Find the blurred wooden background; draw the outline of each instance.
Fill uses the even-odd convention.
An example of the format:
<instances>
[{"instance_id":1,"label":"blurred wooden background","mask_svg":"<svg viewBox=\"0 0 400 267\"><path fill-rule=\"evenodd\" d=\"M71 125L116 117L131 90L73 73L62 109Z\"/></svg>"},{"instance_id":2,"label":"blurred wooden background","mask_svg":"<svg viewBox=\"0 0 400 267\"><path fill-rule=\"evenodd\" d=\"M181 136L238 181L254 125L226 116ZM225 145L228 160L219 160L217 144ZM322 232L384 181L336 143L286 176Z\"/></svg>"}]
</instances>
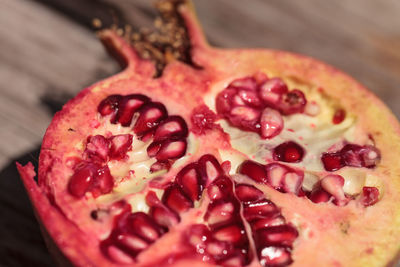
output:
<instances>
[{"instance_id":1,"label":"blurred wooden background","mask_svg":"<svg viewBox=\"0 0 400 267\"><path fill-rule=\"evenodd\" d=\"M16 174L13 162L17 158L24 162L36 159L41 139L53 113L66 101L83 88L118 71L118 66L107 56L91 28L92 18L99 17L108 25L116 16L119 23L139 26L150 25L154 14L150 0L0 0L0 189L0 266L53 266L52 262L45 249L26 196ZM296 1L284 0L194 0L200 20L211 43L223 47L265 47L301 53L317 58L345 71L360 81L386 102L396 115L400 116L400 0L371 0L333 1L311 0Z\"/></svg>"}]
</instances>

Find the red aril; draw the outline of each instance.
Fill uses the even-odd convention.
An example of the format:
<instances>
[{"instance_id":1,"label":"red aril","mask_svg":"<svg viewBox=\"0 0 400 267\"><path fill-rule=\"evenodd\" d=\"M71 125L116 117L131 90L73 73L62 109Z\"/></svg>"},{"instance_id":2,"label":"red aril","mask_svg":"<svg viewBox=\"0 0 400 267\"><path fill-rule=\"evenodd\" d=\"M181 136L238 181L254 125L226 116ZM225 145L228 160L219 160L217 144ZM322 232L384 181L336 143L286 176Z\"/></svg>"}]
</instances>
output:
<instances>
[{"instance_id":1,"label":"red aril","mask_svg":"<svg viewBox=\"0 0 400 267\"><path fill-rule=\"evenodd\" d=\"M167 27L148 38L127 42L112 30L104 30L98 33L105 45L126 66L123 72L87 88L57 114L46 132L39 161L38 184L34 180L35 173L31 164L18 168L43 228L71 265L81 266L289 266L393 266L399 255L400 234L398 201L400 197L397 157L400 147L399 124L379 101L353 80L335 69L315 60L285 52L268 50L226 50L214 48L207 44L190 8L184 1L165 0L159 3ZM152 48L150 60L141 58L150 52L142 47Z\"/></svg>"}]
</instances>

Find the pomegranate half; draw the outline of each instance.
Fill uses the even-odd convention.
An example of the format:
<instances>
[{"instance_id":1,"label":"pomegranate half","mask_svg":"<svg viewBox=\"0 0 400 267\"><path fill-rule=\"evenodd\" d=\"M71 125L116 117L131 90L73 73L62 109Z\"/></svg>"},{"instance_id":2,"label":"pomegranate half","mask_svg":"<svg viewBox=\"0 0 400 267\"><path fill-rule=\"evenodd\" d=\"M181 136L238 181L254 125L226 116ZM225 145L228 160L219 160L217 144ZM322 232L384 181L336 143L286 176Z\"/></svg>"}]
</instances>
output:
<instances>
[{"instance_id":1,"label":"pomegranate half","mask_svg":"<svg viewBox=\"0 0 400 267\"><path fill-rule=\"evenodd\" d=\"M106 47L125 67L122 72L87 88L66 104L55 116L44 137L39 161L38 184L34 180L35 172L32 164L17 166L51 249L61 265L88 266L379 266L394 265L399 257L400 245L400 168L397 162L400 149L400 129L397 120L379 100L350 77L325 64L310 58L281 51L253 49L229 50L214 48L208 45L196 20L190 3L179 1L161 1L159 6L168 21L178 26L178 37L166 47L149 42L151 49L145 49L144 39L128 42L113 30L103 30L98 34Z\"/></svg>"}]
</instances>

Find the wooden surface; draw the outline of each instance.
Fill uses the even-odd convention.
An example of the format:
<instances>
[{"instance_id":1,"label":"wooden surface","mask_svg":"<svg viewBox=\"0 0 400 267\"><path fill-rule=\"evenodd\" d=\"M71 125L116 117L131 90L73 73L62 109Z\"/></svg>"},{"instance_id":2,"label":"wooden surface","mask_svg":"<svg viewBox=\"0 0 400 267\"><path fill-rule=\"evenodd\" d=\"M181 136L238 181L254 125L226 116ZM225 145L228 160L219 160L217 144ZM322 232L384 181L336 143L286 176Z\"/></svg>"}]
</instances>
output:
<instances>
[{"instance_id":1,"label":"wooden surface","mask_svg":"<svg viewBox=\"0 0 400 267\"><path fill-rule=\"evenodd\" d=\"M0 266L53 266L44 246L27 198L16 173L13 161L18 158L21 162L36 161L41 139L54 111L58 110L63 103L83 88L118 71L118 67L105 53L90 27L92 17L100 17L108 24L116 17L121 24L150 25L154 13L149 0L0 0L0 196ZM200 20L211 43L223 47L265 47L291 51L315 57L343 70L360 81L386 102L396 115L400 115L400 0L371 0L333 1L311 0L296 1L284 0L195 0Z\"/></svg>"}]
</instances>

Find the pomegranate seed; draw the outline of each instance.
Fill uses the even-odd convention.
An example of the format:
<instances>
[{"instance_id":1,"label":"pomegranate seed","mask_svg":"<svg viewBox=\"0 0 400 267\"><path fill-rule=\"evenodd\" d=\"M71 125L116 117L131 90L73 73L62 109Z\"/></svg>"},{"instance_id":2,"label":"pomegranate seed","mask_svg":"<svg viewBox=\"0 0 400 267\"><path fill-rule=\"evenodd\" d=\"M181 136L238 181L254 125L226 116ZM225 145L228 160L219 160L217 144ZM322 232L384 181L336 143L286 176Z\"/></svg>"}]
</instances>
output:
<instances>
[{"instance_id":1,"label":"pomegranate seed","mask_svg":"<svg viewBox=\"0 0 400 267\"><path fill-rule=\"evenodd\" d=\"M86 192L92 192L94 197L111 192L114 184L113 179L107 166L103 167L99 165L93 163L87 162L82 162L77 168L71 178L68 185L68 189L71 194L76 197L83 197Z\"/></svg>"},{"instance_id":2,"label":"pomegranate seed","mask_svg":"<svg viewBox=\"0 0 400 267\"><path fill-rule=\"evenodd\" d=\"M232 100L233 102L233 99L236 95L237 91L234 89L225 89L217 95L216 100L216 106L217 112L224 115L229 114L230 111L233 105Z\"/></svg>"},{"instance_id":3,"label":"pomegranate seed","mask_svg":"<svg viewBox=\"0 0 400 267\"><path fill-rule=\"evenodd\" d=\"M174 211L179 214L188 210L188 209L193 207L193 202L183 193L178 185L174 184L173 184L165 190L163 195L162 202L166 204L168 207Z\"/></svg>"},{"instance_id":4,"label":"pomegranate seed","mask_svg":"<svg viewBox=\"0 0 400 267\"><path fill-rule=\"evenodd\" d=\"M361 151L360 155L362 162L362 166L368 168L374 168L379 162L381 158L380 152L376 147L370 146L364 146L362 150Z\"/></svg>"},{"instance_id":5,"label":"pomegranate seed","mask_svg":"<svg viewBox=\"0 0 400 267\"><path fill-rule=\"evenodd\" d=\"M217 115L205 105L200 105L193 110L191 116L192 127L192 131L196 134L201 135L206 133L206 131L211 130L218 127L215 123L217 119Z\"/></svg>"},{"instance_id":6,"label":"pomegranate seed","mask_svg":"<svg viewBox=\"0 0 400 267\"><path fill-rule=\"evenodd\" d=\"M84 159L86 160L90 160L92 161L101 163L107 161L110 147L110 143L108 139L101 135L97 135L95 136L91 136L87 138L87 142L86 147L84 153Z\"/></svg>"},{"instance_id":7,"label":"pomegranate seed","mask_svg":"<svg viewBox=\"0 0 400 267\"><path fill-rule=\"evenodd\" d=\"M273 226L257 230L254 232L255 242L258 246L286 246L291 247L294 241L298 237L298 233L295 228L291 226L286 224L286 225Z\"/></svg>"},{"instance_id":8,"label":"pomegranate seed","mask_svg":"<svg viewBox=\"0 0 400 267\"><path fill-rule=\"evenodd\" d=\"M362 146L351 144L347 144L342 148L340 152L341 152L342 158L345 165L355 167L362 167L362 160L360 156L361 150L363 149Z\"/></svg>"},{"instance_id":9,"label":"pomegranate seed","mask_svg":"<svg viewBox=\"0 0 400 267\"><path fill-rule=\"evenodd\" d=\"M208 184L207 185L217 178L219 176L224 174L222 169L218 161L213 155L207 154L201 157L198 161L200 174L201 174L204 184Z\"/></svg>"},{"instance_id":10,"label":"pomegranate seed","mask_svg":"<svg viewBox=\"0 0 400 267\"><path fill-rule=\"evenodd\" d=\"M117 238L118 239L118 243L136 252L138 252L147 248L149 245L147 242L140 238L134 235L126 234L119 234Z\"/></svg>"},{"instance_id":11,"label":"pomegranate seed","mask_svg":"<svg viewBox=\"0 0 400 267\"><path fill-rule=\"evenodd\" d=\"M166 119L168 115L167 111L164 105L160 103L156 102L150 102L152 103L148 103L141 107L139 111L140 114L137 120L133 129L136 134L140 136L141 136L150 131L156 128L162 120Z\"/></svg>"},{"instance_id":12,"label":"pomegranate seed","mask_svg":"<svg viewBox=\"0 0 400 267\"><path fill-rule=\"evenodd\" d=\"M136 253L132 251L128 251L126 252L117 247L113 245L108 245L107 243L103 242L101 244L101 249L104 254L113 261L120 264L133 264L135 260L131 257L136 255L138 253Z\"/></svg>"},{"instance_id":13,"label":"pomegranate seed","mask_svg":"<svg viewBox=\"0 0 400 267\"><path fill-rule=\"evenodd\" d=\"M187 240L189 244L195 247L200 248L204 248L205 246L205 242L211 240L211 235L209 230L205 225L201 224L194 224L189 227L186 233L187 236L185 240Z\"/></svg>"},{"instance_id":14,"label":"pomegranate seed","mask_svg":"<svg viewBox=\"0 0 400 267\"><path fill-rule=\"evenodd\" d=\"M77 168L74 173L70 180L68 186L69 193L76 197L82 197L88 190L93 181L95 173L95 170L92 169L96 168L97 170L97 166L94 165L89 163L88 165L84 165Z\"/></svg>"},{"instance_id":15,"label":"pomegranate seed","mask_svg":"<svg viewBox=\"0 0 400 267\"><path fill-rule=\"evenodd\" d=\"M256 219L261 219L266 217L270 217L276 215L279 211L275 204L270 201L266 199L262 199L248 204L245 204L243 210L244 217L245 217L247 221L252 221Z\"/></svg>"},{"instance_id":16,"label":"pomegranate seed","mask_svg":"<svg viewBox=\"0 0 400 267\"><path fill-rule=\"evenodd\" d=\"M229 202L224 202L220 203L216 203L209 205L207 213L205 217L206 222L207 221L210 226L216 227L219 225L224 224L227 222L231 221L234 215L235 209L235 207L233 203Z\"/></svg>"},{"instance_id":17,"label":"pomegranate seed","mask_svg":"<svg viewBox=\"0 0 400 267\"><path fill-rule=\"evenodd\" d=\"M229 118L230 122L235 126L245 130L255 131L258 127L257 124L259 120L260 115L260 111L256 109L250 107L244 106L233 107L230 113Z\"/></svg>"},{"instance_id":18,"label":"pomegranate seed","mask_svg":"<svg viewBox=\"0 0 400 267\"><path fill-rule=\"evenodd\" d=\"M207 243L206 248L206 252L212 256L217 259L221 258L225 258L225 255L232 253L232 245L228 243L215 240L211 240L211 241Z\"/></svg>"},{"instance_id":19,"label":"pomegranate seed","mask_svg":"<svg viewBox=\"0 0 400 267\"><path fill-rule=\"evenodd\" d=\"M138 236L151 243L155 241L162 235L162 231L161 229L150 216L143 212L136 212L128 215L126 227L129 229L122 229L128 231Z\"/></svg>"},{"instance_id":20,"label":"pomegranate seed","mask_svg":"<svg viewBox=\"0 0 400 267\"><path fill-rule=\"evenodd\" d=\"M150 215L152 216L156 223L167 228L169 228L173 226L178 224L180 220L179 216L173 212L165 208L159 207L155 207L151 209L150 210Z\"/></svg>"},{"instance_id":21,"label":"pomegranate seed","mask_svg":"<svg viewBox=\"0 0 400 267\"><path fill-rule=\"evenodd\" d=\"M265 170L263 165L260 164L253 161L247 160L246 159L239 167L238 172L249 177L255 181L259 183L262 183L267 184L267 174Z\"/></svg>"},{"instance_id":22,"label":"pomegranate seed","mask_svg":"<svg viewBox=\"0 0 400 267\"><path fill-rule=\"evenodd\" d=\"M113 136L109 139L111 144L109 155L111 159L121 159L125 158L126 154L132 147L133 136L130 134L123 134L119 135Z\"/></svg>"},{"instance_id":23,"label":"pomegranate seed","mask_svg":"<svg viewBox=\"0 0 400 267\"><path fill-rule=\"evenodd\" d=\"M180 219L178 215L162 204L162 203L158 198L155 192L151 191L146 195L146 202L151 208L150 207L150 212L149 214L153 217L154 221L160 225L165 227L168 228L179 223Z\"/></svg>"},{"instance_id":24,"label":"pomegranate seed","mask_svg":"<svg viewBox=\"0 0 400 267\"><path fill-rule=\"evenodd\" d=\"M281 190L283 185L283 179L286 174L289 170L289 168L281 164L277 163L271 163L267 165L266 164L265 168L267 175L267 183L277 190Z\"/></svg>"},{"instance_id":25,"label":"pomegranate seed","mask_svg":"<svg viewBox=\"0 0 400 267\"><path fill-rule=\"evenodd\" d=\"M204 188L203 189L204 186L201 181L200 175L198 169L198 164L196 163L191 163L183 168L177 175L175 180L177 183L191 200L194 201L199 199L202 193Z\"/></svg>"},{"instance_id":26,"label":"pomegranate seed","mask_svg":"<svg viewBox=\"0 0 400 267\"><path fill-rule=\"evenodd\" d=\"M235 245L236 244L242 243L245 238L245 234L246 234L244 229L237 225L228 225L228 226L220 228L214 231L212 236L216 239L220 241L223 241L228 242Z\"/></svg>"},{"instance_id":27,"label":"pomegranate seed","mask_svg":"<svg viewBox=\"0 0 400 267\"><path fill-rule=\"evenodd\" d=\"M162 142L159 141L155 141L151 143L147 148L147 153L149 157L155 157L159 151L161 147L162 143Z\"/></svg>"},{"instance_id":28,"label":"pomegranate seed","mask_svg":"<svg viewBox=\"0 0 400 267\"><path fill-rule=\"evenodd\" d=\"M292 193L296 195L298 195L301 188L304 177L304 176L305 175L294 172L290 172L286 174L285 175L283 181L283 188L284 192L288 193Z\"/></svg>"},{"instance_id":29,"label":"pomegranate seed","mask_svg":"<svg viewBox=\"0 0 400 267\"><path fill-rule=\"evenodd\" d=\"M361 202L365 207L373 205L378 202L379 198L379 192L378 188L374 187L363 187L361 198L360 197Z\"/></svg>"},{"instance_id":30,"label":"pomegranate seed","mask_svg":"<svg viewBox=\"0 0 400 267\"><path fill-rule=\"evenodd\" d=\"M245 90L243 89L238 91L238 95L246 105L254 107L259 107L262 105L260 100L256 91L250 90Z\"/></svg>"},{"instance_id":31,"label":"pomegranate seed","mask_svg":"<svg viewBox=\"0 0 400 267\"><path fill-rule=\"evenodd\" d=\"M259 249L259 257L261 266L265 267L276 266L285 266L290 265L293 261L291 257L290 253L287 248L276 246L267 246Z\"/></svg>"},{"instance_id":32,"label":"pomegranate seed","mask_svg":"<svg viewBox=\"0 0 400 267\"><path fill-rule=\"evenodd\" d=\"M273 155L274 160L292 163L300 162L302 159L304 155L304 151L302 147L296 143L292 141L288 141L288 142L283 143L274 148Z\"/></svg>"},{"instance_id":33,"label":"pomegranate seed","mask_svg":"<svg viewBox=\"0 0 400 267\"><path fill-rule=\"evenodd\" d=\"M267 104L273 107L277 107L281 101L283 95L287 93L288 92L288 88L286 84L279 78L274 78L267 80L265 83L260 86L260 96L263 101Z\"/></svg>"},{"instance_id":34,"label":"pomegranate seed","mask_svg":"<svg viewBox=\"0 0 400 267\"><path fill-rule=\"evenodd\" d=\"M324 177L321 181L321 187L335 198L335 204L336 204L340 206L346 205L348 201L344 193L343 188L345 180L344 180L343 176L330 174L330 175Z\"/></svg>"},{"instance_id":35,"label":"pomegranate seed","mask_svg":"<svg viewBox=\"0 0 400 267\"><path fill-rule=\"evenodd\" d=\"M253 231L264 228L272 226L277 226L285 224L285 220L281 215L277 214L271 217L267 217L253 221L251 226L252 226Z\"/></svg>"},{"instance_id":36,"label":"pomegranate seed","mask_svg":"<svg viewBox=\"0 0 400 267\"><path fill-rule=\"evenodd\" d=\"M120 95L111 95L109 96L103 100L102 100L98 106L98 111L100 114L100 115L104 117L104 116L111 115L110 121L113 123L117 123L116 122L115 118L119 108L120 103L122 99L122 96Z\"/></svg>"},{"instance_id":37,"label":"pomegranate seed","mask_svg":"<svg viewBox=\"0 0 400 267\"><path fill-rule=\"evenodd\" d=\"M123 126L130 126L134 113L144 104L149 102L150 100L148 97L140 94L130 94L132 95L123 96L119 104L119 107L118 112L116 116L116 121L122 125Z\"/></svg>"},{"instance_id":38,"label":"pomegranate seed","mask_svg":"<svg viewBox=\"0 0 400 267\"><path fill-rule=\"evenodd\" d=\"M171 139L170 139L163 141L163 142L159 150L156 155L156 159L159 161L165 161L171 159L177 159L185 155L187 146L186 140L182 139L175 140Z\"/></svg>"},{"instance_id":39,"label":"pomegranate seed","mask_svg":"<svg viewBox=\"0 0 400 267\"><path fill-rule=\"evenodd\" d=\"M277 111L273 109L269 108L265 108L262 113L260 121L260 125L261 135L263 138L270 139L274 137L279 134L282 130L284 126L284 123L281 114Z\"/></svg>"},{"instance_id":40,"label":"pomegranate seed","mask_svg":"<svg viewBox=\"0 0 400 267\"><path fill-rule=\"evenodd\" d=\"M150 172L152 173L157 172L163 170L169 170L171 166L171 162L169 161L158 161L154 163L153 163L150 168Z\"/></svg>"},{"instance_id":41,"label":"pomegranate seed","mask_svg":"<svg viewBox=\"0 0 400 267\"><path fill-rule=\"evenodd\" d=\"M227 259L225 259L222 261L218 262L219 265L226 267L241 267L246 265L246 262L244 258L243 254L237 253Z\"/></svg>"},{"instance_id":42,"label":"pomegranate seed","mask_svg":"<svg viewBox=\"0 0 400 267\"><path fill-rule=\"evenodd\" d=\"M257 88L257 81L252 77L245 77L243 78L237 79L231 82L228 86L228 88L241 89L250 90L255 91Z\"/></svg>"},{"instance_id":43,"label":"pomegranate seed","mask_svg":"<svg viewBox=\"0 0 400 267\"><path fill-rule=\"evenodd\" d=\"M264 193L262 191L251 185L243 184L238 184L237 186L236 184L235 191L236 195L241 202L248 203L254 201L256 201L261 199L264 197Z\"/></svg>"},{"instance_id":44,"label":"pomegranate seed","mask_svg":"<svg viewBox=\"0 0 400 267\"><path fill-rule=\"evenodd\" d=\"M341 109L337 109L339 110L336 110L333 116L332 121L333 124L340 124L345 118L346 114L345 110Z\"/></svg>"},{"instance_id":45,"label":"pomegranate seed","mask_svg":"<svg viewBox=\"0 0 400 267\"><path fill-rule=\"evenodd\" d=\"M301 90L294 89L284 95L283 98L282 102L279 104L279 108L281 112L285 115L290 115L296 113L303 113L307 102L304 94Z\"/></svg>"},{"instance_id":46,"label":"pomegranate seed","mask_svg":"<svg viewBox=\"0 0 400 267\"><path fill-rule=\"evenodd\" d=\"M327 192L321 188L317 188L311 192L309 196L309 198L312 202L316 203L320 203L327 202L331 199L331 195Z\"/></svg>"},{"instance_id":47,"label":"pomegranate seed","mask_svg":"<svg viewBox=\"0 0 400 267\"><path fill-rule=\"evenodd\" d=\"M154 141L157 141L171 138L173 137L186 138L188 134L188 129L186 123L182 117L178 116L169 116L169 117L160 123L156 130L154 134Z\"/></svg>"},{"instance_id":48,"label":"pomegranate seed","mask_svg":"<svg viewBox=\"0 0 400 267\"><path fill-rule=\"evenodd\" d=\"M224 176L221 176L216 179L207 187L207 191L210 198L212 201L223 199L227 199L231 198L232 194L232 189L233 185L231 181L228 177Z\"/></svg>"},{"instance_id":49,"label":"pomegranate seed","mask_svg":"<svg viewBox=\"0 0 400 267\"><path fill-rule=\"evenodd\" d=\"M323 153L321 157L322 162L324 166L325 170L330 171L335 171L345 166L342 160L342 156L340 152L335 152L333 153Z\"/></svg>"}]
</instances>

